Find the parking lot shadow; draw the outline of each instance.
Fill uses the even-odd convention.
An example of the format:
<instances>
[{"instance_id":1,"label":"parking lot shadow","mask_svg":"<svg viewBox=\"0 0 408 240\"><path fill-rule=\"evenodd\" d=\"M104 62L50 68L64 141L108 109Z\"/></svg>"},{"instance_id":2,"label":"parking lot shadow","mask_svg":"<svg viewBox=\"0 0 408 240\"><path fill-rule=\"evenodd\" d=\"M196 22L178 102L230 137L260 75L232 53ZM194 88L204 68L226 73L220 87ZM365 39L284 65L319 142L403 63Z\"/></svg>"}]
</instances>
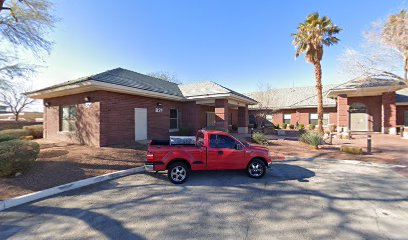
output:
<instances>
[{"instance_id":1,"label":"parking lot shadow","mask_svg":"<svg viewBox=\"0 0 408 240\"><path fill-rule=\"evenodd\" d=\"M248 177L245 171L241 170L236 170L208 171L193 171L190 177L184 185L193 186L200 186L221 185L228 185L230 186L243 184L261 182L276 182L293 180L297 180L301 182L308 182L308 179L315 176L315 172L312 171L303 167L287 164L273 164L271 170L270 168L262 179L256 179ZM146 173L149 175L159 180L163 181L163 183L168 182L167 173L165 172L160 172L158 173Z\"/></svg>"}]
</instances>

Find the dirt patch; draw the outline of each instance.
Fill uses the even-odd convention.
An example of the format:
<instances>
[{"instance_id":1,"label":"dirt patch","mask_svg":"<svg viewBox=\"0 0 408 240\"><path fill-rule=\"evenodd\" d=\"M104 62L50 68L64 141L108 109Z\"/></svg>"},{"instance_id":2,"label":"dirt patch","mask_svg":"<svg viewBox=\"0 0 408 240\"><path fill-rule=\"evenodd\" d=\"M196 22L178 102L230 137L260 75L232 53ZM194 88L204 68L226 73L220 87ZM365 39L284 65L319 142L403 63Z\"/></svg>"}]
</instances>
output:
<instances>
[{"instance_id":1,"label":"dirt patch","mask_svg":"<svg viewBox=\"0 0 408 240\"><path fill-rule=\"evenodd\" d=\"M142 166L145 160L146 151L144 146L133 146L125 148L113 147L105 147L99 148L80 145L74 145L63 143L55 143L39 140L41 148L41 152L32 169L25 173L19 176L11 178L0 178L0 200L6 199L14 197L75 181L112 172L140 166Z\"/></svg>"}]
</instances>

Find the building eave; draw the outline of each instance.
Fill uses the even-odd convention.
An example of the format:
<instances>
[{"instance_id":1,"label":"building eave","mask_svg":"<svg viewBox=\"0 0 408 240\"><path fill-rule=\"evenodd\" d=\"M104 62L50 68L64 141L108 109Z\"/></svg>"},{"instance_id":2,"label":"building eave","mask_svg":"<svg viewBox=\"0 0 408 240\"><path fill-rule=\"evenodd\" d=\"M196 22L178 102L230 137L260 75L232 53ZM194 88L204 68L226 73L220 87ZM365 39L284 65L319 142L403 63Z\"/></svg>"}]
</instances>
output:
<instances>
[{"instance_id":1,"label":"building eave","mask_svg":"<svg viewBox=\"0 0 408 240\"><path fill-rule=\"evenodd\" d=\"M406 88L407 86L396 85L394 86L388 86L374 87L360 88L356 88L334 89L328 91L327 97L331 98L335 98L340 95L346 95L349 97L356 97L375 96L380 95L387 92L393 92Z\"/></svg>"}]
</instances>

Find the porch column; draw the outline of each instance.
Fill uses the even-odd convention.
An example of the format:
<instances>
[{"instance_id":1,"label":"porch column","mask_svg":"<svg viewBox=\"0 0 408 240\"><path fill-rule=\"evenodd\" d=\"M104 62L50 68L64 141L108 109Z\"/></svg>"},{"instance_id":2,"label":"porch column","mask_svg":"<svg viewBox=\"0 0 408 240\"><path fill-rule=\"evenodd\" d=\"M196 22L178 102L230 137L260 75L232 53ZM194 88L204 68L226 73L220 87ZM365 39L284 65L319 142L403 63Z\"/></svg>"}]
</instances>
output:
<instances>
[{"instance_id":1,"label":"porch column","mask_svg":"<svg viewBox=\"0 0 408 240\"><path fill-rule=\"evenodd\" d=\"M249 124L248 117L248 107L246 106L244 107L238 107L238 133L248 133L248 122Z\"/></svg>"},{"instance_id":2,"label":"porch column","mask_svg":"<svg viewBox=\"0 0 408 240\"><path fill-rule=\"evenodd\" d=\"M395 92L391 92L387 93L382 94L382 133L389 134L396 134L396 105Z\"/></svg>"},{"instance_id":3,"label":"porch column","mask_svg":"<svg viewBox=\"0 0 408 240\"><path fill-rule=\"evenodd\" d=\"M338 113L337 120L337 131L340 132L347 132L349 127L349 108L347 95L339 95L337 98L337 115Z\"/></svg>"},{"instance_id":4,"label":"porch column","mask_svg":"<svg viewBox=\"0 0 408 240\"><path fill-rule=\"evenodd\" d=\"M228 114L229 116L228 109L228 100L226 99L216 99L215 102L215 123L216 127L225 128L223 129L228 129Z\"/></svg>"}]
</instances>

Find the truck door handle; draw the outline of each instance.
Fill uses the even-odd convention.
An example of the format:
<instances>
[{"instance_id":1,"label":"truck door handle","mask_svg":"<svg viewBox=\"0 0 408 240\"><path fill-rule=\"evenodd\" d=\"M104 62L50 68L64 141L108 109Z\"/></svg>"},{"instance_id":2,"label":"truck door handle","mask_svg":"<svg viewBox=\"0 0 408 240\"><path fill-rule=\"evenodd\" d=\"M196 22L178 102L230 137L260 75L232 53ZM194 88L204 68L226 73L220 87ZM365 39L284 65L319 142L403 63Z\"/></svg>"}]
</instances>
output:
<instances>
[{"instance_id":1,"label":"truck door handle","mask_svg":"<svg viewBox=\"0 0 408 240\"><path fill-rule=\"evenodd\" d=\"M221 155L223 154L223 151L218 151L218 154Z\"/></svg>"}]
</instances>

